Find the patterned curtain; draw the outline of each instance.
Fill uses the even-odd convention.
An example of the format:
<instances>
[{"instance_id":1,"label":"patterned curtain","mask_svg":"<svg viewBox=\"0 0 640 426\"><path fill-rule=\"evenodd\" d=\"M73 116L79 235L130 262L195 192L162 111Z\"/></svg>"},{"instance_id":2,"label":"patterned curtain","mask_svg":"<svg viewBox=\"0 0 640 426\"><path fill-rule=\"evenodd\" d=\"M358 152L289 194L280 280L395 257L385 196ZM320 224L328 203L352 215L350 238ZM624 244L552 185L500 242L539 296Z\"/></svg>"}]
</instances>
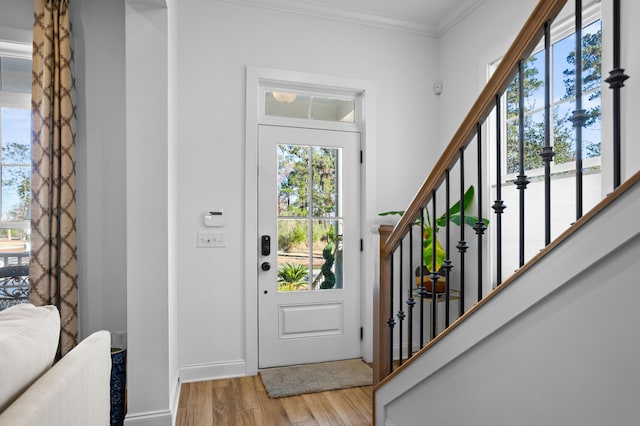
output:
<instances>
[{"instance_id":1,"label":"patterned curtain","mask_svg":"<svg viewBox=\"0 0 640 426\"><path fill-rule=\"evenodd\" d=\"M60 356L65 354L77 344L77 264L75 206L75 175L72 89L73 83L71 72L72 53L70 35L69 0L34 0L35 16L33 40L32 135L32 172L30 301L36 305L52 304L58 306L61 316Z\"/></svg>"}]
</instances>

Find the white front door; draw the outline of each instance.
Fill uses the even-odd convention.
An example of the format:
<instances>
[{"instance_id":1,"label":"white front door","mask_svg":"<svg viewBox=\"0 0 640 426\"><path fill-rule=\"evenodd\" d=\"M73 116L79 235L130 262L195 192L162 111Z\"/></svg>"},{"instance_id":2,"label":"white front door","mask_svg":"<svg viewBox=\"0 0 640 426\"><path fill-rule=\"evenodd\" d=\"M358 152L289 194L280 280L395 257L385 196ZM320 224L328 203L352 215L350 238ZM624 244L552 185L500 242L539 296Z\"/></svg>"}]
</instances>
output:
<instances>
[{"instance_id":1,"label":"white front door","mask_svg":"<svg viewBox=\"0 0 640 426\"><path fill-rule=\"evenodd\" d=\"M360 263L359 208L360 202L359 163L360 133L260 125L259 130L259 243L258 264L259 368L360 357L360 288L359 275Z\"/></svg>"}]
</instances>

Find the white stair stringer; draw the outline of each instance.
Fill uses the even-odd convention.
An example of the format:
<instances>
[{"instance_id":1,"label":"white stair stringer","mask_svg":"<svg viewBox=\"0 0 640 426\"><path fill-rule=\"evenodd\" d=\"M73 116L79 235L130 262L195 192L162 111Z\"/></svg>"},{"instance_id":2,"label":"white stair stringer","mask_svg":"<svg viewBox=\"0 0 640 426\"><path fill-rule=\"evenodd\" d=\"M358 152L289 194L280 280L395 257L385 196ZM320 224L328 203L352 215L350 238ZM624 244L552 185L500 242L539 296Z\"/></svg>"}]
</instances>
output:
<instances>
[{"instance_id":1,"label":"white stair stringer","mask_svg":"<svg viewBox=\"0 0 640 426\"><path fill-rule=\"evenodd\" d=\"M475 312L430 349L375 392L375 417L377 425L392 424L398 426L433 424L442 425L487 424L496 425L576 425L635 424L640 415L637 397L640 393L640 275L640 184L635 184L575 233Z\"/></svg>"}]
</instances>

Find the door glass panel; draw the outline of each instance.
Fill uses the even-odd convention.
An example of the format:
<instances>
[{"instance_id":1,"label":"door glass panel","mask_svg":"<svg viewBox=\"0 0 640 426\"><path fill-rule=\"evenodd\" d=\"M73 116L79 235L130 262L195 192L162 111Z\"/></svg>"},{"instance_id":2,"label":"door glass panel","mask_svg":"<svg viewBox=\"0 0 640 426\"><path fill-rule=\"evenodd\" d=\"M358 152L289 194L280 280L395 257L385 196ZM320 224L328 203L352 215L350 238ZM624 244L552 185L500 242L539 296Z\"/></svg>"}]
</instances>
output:
<instances>
[{"instance_id":1,"label":"door glass panel","mask_svg":"<svg viewBox=\"0 0 640 426\"><path fill-rule=\"evenodd\" d=\"M313 215L317 217L335 217L337 213L337 209L338 193L340 192L338 176L336 172L339 168L339 162L341 159L341 149L328 147L313 147L312 169L313 173Z\"/></svg>"},{"instance_id":2,"label":"door glass panel","mask_svg":"<svg viewBox=\"0 0 640 426\"><path fill-rule=\"evenodd\" d=\"M342 220L313 220L313 250L312 255L313 277L312 289L337 289L342 288L342 235L339 233L342 228Z\"/></svg>"},{"instance_id":3,"label":"door glass panel","mask_svg":"<svg viewBox=\"0 0 640 426\"><path fill-rule=\"evenodd\" d=\"M278 291L297 291L309 289L309 250L310 246L309 235L309 223L307 220L287 219L278 219Z\"/></svg>"},{"instance_id":4,"label":"door glass panel","mask_svg":"<svg viewBox=\"0 0 640 426\"><path fill-rule=\"evenodd\" d=\"M341 174L342 148L316 147L280 144L278 151L278 291L289 291L339 289L343 288L342 277L342 233L343 225L341 216Z\"/></svg>"},{"instance_id":5,"label":"door glass panel","mask_svg":"<svg viewBox=\"0 0 640 426\"><path fill-rule=\"evenodd\" d=\"M303 217L308 215L309 211L309 180L310 175L309 168L309 155L310 147L306 146L290 145L278 145L278 216L294 216Z\"/></svg>"}]
</instances>

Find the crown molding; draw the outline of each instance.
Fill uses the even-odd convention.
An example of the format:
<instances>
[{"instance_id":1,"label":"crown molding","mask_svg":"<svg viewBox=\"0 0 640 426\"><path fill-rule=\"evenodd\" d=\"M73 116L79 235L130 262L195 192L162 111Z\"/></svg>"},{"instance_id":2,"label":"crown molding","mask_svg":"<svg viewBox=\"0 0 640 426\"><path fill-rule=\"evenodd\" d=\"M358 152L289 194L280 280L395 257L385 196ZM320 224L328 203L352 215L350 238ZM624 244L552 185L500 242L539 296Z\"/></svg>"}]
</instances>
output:
<instances>
[{"instance_id":1,"label":"crown molding","mask_svg":"<svg viewBox=\"0 0 640 426\"><path fill-rule=\"evenodd\" d=\"M325 6L313 1L295 0L220 0L225 2L230 3L310 16L338 21L415 34L427 37L439 37L458 23L486 0L473 0L464 4L448 16L441 20L436 25L427 23L387 17L361 11Z\"/></svg>"},{"instance_id":2,"label":"crown molding","mask_svg":"<svg viewBox=\"0 0 640 426\"><path fill-rule=\"evenodd\" d=\"M436 36L436 32L419 23L375 15L363 12L324 6L316 3L305 2L293 0L221 0L225 2L268 9L284 12L293 13L338 21L358 24L391 30L399 31L426 36Z\"/></svg>"}]
</instances>

